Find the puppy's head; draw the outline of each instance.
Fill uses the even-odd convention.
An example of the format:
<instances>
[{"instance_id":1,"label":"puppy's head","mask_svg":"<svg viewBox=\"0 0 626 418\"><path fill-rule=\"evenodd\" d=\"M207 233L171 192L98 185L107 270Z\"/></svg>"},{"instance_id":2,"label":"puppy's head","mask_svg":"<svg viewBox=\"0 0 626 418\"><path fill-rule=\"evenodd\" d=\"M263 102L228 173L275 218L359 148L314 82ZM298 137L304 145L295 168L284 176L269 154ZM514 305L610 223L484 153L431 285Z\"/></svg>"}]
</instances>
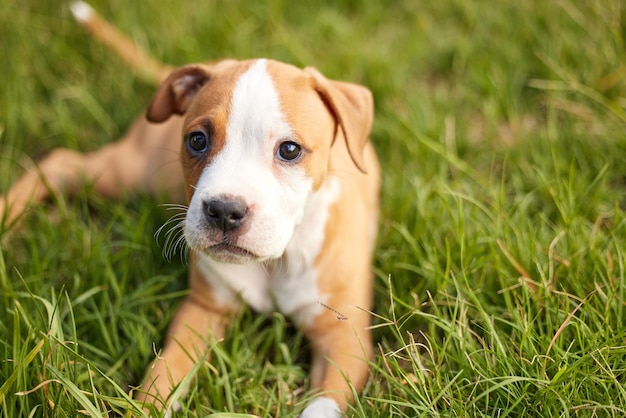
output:
<instances>
[{"instance_id":1,"label":"puppy's head","mask_svg":"<svg viewBox=\"0 0 626 418\"><path fill-rule=\"evenodd\" d=\"M184 114L181 155L189 205L185 225L185 237L190 247L219 261L232 262L260 261L280 257L284 251L296 226L301 222L309 197L322 185L328 171L330 150L337 137L344 140L355 165L363 172L362 154L372 122L373 112L371 94L365 87L329 80L313 69L301 70L289 65L269 60L224 61L211 65L198 64L182 67L169 76L157 92L148 110L147 119L153 122L162 122L174 114Z\"/></svg>"}]
</instances>

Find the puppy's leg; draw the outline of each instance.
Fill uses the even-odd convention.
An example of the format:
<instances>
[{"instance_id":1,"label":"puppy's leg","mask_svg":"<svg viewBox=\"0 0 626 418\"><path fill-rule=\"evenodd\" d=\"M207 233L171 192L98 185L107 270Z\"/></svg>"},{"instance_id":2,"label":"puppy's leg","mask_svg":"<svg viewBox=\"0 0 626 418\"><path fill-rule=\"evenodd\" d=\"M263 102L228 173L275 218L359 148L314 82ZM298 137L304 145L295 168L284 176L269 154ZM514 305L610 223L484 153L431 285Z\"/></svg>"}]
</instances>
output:
<instances>
[{"instance_id":1,"label":"puppy's leg","mask_svg":"<svg viewBox=\"0 0 626 418\"><path fill-rule=\"evenodd\" d=\"M212 333L212 338L219 339L223 338L225 323L224 316L220 313L209 310L189 295L183 302L169 327L163 351L147 369L144 382L136 397L139 402L153 404L159 409L168 409L174 406L167 402L168 396L193 368L196 363L207 355L207 341Z\"/></svg>"},{"instance_id":2,"label":"puppy's leg","mask_svg":"<svg viewBox=\"0 0 626 418\"><path fill-rule=\"evenodd\" d=\"M165 342L163 351L147 369L142 388L137 394L136 399L141 402L155 405L159 409L175 409L175 405L170 404L168 397L175 388L193 368L196 363L208 357L208 342L212 338L220 341L224 336L224 332L227 320L234 314L235 308L226 307L217 303L213 298L211 288L204 280L196 268L192 268L190 280L190 292L176 313L169 327Z\"/></svg>"},{"instance_id":3,"label":"puppy's leg","mask_svg":"<svg viewBox=\"0 0 626 418\"><path fill-rule=\"evenodd\" d=\"M313 355L311 369L311 387L320 393L320 397L309 404L302 414L300 418L325 417L339 417L353 397L349 383L353 386L356 391L360 392L366 383L369 373L368 362L372 354L372 346L369 314L355 307L344 306L339 309L325 312L319 315L313 324L304 331L312 346Z\"/></svg>"},{"instance_id":4,"label":"puppy's leg","mask_svg":"<svg viewBox=\"0 0 626 418\"><path fill-rule=\"evenodd\" d=\"M182 174L178 162L178 149L180 132L180 118L175 117L163 124L150 124L143 117L136 121L123 138L88 154L84 154L66 149L55 149L35 167L28 170L0 199L0 221L10 225L19 217L30 204L39 203L49 198L51 194L72 195L86 183L92 183L96 191L111 199L133 191L144 190L153 192L174 190L178 187L182 192Z\"/></svg>"}]
</instances>

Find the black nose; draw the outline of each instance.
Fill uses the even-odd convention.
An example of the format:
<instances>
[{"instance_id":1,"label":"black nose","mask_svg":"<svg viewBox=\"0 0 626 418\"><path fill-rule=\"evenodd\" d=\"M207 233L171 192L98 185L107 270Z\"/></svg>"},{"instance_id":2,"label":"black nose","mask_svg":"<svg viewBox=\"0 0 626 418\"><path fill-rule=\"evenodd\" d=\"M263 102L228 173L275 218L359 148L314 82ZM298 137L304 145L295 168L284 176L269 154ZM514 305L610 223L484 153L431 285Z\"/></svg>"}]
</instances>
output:
<instances>
[{"instance_id":1,"label":"black nose","mask_svg":"<svg viewBox=\"0 0 626 418\"><path fill-rule=\"evenodd\" d=\"M219 229L225 232L231 231L239 227L243 222L249 209L243 199L237 197L223 196L225 197L214 198L208 201L204 202L204 211L206 219L211 226Z\"/></svg>"}]
</instances>

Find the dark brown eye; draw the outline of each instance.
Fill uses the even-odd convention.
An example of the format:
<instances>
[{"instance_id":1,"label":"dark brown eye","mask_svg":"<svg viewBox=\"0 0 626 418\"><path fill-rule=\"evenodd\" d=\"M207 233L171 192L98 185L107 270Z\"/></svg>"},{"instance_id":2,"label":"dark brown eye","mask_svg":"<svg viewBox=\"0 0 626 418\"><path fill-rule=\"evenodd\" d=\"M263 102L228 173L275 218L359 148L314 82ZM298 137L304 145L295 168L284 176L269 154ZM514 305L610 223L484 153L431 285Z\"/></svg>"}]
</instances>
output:
<instances>
[{"instance_id":1,"label":"dark brown eye","mask_svg":"<svg viewBox=\"0 0 626 418\"><path fill-rule=\"evenodd\" d=\"M277 152L277 157L281 160L286 162L290 162L296 160L301 154L301 147L296 143L292 141L285 141L279 145Z\"/></svg>"},{"instance_id":2,"label":"dark brown eye","mask_svg":"<svg viewBox=\"0 0 626 418\"><path fill-rule=\"evenodd\" d=\"M208 151L209 142L207 136L204 132L195 131L190 133L186 137L186 141L189 151L194 154L199 154L204 153Z\"/></svg>"}]
</instances>

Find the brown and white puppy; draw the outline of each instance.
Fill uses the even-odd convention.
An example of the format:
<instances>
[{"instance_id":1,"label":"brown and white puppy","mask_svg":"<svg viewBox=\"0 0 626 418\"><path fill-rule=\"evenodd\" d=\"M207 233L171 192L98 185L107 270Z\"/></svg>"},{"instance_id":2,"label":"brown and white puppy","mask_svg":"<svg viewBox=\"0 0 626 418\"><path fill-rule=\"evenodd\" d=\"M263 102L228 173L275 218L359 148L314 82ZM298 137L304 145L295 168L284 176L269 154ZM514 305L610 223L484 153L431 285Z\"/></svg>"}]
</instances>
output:
<instances>
[{"instance_id":1,"label":"brown and white puppy","mask_svg":"<svg viewBox=\"0 0 626 418\"><path fill-rule=\"evenodd\" d=\"M148 108L145 119L141 117L121 140L87 155L59 149L26 174L0 200L0 219L13 220L29 204L46 198L50 192L71 194L84 180L92 181L95 189L112 198L138 190L183 190L188 203L184 224L184 236L191 251L190 290L168 330L163 351L148 369L138 399L168 409L175 407L167 398L198 361L206 359L210 338L222 339L227 321L245 302L258 312L281 311L303 330L312 347L311 387L320 394L302 413L303 417L338 417L352 399L352 388L359 392L366 382L372 345L369 327L372 292L371 262L377 227L379 183L379 166L368 138L374 113L371 94L364 86L329 80L312 68L301 69L268 59L239 61L227 60L212 64L193 64L177 69L165 79ZM179 155L181 166L169 164L174 152Z\"/></svg>"}]
</instances>

